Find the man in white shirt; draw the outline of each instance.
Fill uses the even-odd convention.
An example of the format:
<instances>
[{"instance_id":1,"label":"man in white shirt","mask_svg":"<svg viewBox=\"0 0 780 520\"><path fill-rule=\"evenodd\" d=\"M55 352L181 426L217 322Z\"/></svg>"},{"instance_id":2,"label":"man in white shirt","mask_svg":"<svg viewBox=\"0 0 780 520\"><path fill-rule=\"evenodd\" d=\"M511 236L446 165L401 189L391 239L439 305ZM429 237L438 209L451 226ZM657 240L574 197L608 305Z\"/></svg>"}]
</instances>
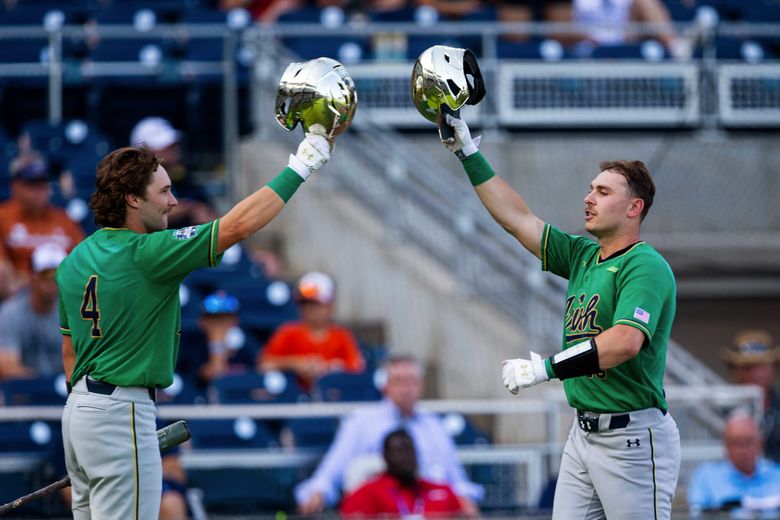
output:
<instances>
[{"instance_id":1,"label":"man in white shirt","mask_svg":"<svg viewBox=\"0 0 780 520\"><path fill-rule=\"evenodd\" d=\"M474 515L478 512L476 501L482 498L483 490L480 486L469 481L458 460L454 444L437 415L417 409L417 404L422 395L423 387L422 369L418 362L410 357L395 357L387 362L387 380L384 390L385 398L374 406L359 409L344 419L331 446L312 477L298 485L294 491L300 514L309 515L319 513L326 507L336 505L343 488L350 463L372 455L381 457L383 440L387 433L402 427L410 433L417 449L421 477L439 483L446 483L453 487L460 500L467 515Z\"/></svg>"}]
</instances>

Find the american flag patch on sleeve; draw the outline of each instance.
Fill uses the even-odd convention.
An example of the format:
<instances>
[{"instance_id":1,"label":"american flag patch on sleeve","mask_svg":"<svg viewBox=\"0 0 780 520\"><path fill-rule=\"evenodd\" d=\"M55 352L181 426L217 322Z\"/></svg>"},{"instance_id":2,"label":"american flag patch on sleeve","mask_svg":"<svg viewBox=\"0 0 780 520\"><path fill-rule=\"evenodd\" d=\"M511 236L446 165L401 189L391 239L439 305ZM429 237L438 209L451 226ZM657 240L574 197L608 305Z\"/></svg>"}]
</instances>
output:
<instances>
[{"instance_id":1,"label":"american flag patch on sleeve","mask_svg":"<svg viewBox=\"0 0 780 520\"><path fill-rule=\"evenodd\" d=\"M639 307L638 306L635 310L633 317L645 323L646 324L648 324L650 319L650 313Z\"/></svg>"}]
</instances>

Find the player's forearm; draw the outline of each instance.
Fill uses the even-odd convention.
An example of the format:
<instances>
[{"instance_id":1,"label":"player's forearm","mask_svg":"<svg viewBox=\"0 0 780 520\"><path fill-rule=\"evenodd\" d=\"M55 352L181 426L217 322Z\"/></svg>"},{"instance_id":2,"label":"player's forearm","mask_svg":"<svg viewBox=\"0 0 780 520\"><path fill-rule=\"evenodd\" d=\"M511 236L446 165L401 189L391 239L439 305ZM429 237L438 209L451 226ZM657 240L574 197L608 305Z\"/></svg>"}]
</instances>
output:
<instances>
[{"instance_id":1,"label":"player's forearm","mask_svg":"<svg viewBox=\"0 0 780 520\"><path fill-rule=\"evenodd\" d=\"M247 238L262 228L274 219L284 207L285 203L281 196L268 186L264 186L235 205L225 216L221 218L219 224L217 252L221 253L238 242Z\"/></svg>"},{"instance_id":2,"label":"player's forearm","mask_svg":"<svg viewBox=\"0 0 780 520\"><path fill-rule=\"evenodd\" d=\"M540 241L544 226L543 222L531 212L524 200L507 182L496 176L475 187L476 192L483 204L496 222L519 241L523 246L536 256L540 257Z\"/></svg>"}]
</instances>

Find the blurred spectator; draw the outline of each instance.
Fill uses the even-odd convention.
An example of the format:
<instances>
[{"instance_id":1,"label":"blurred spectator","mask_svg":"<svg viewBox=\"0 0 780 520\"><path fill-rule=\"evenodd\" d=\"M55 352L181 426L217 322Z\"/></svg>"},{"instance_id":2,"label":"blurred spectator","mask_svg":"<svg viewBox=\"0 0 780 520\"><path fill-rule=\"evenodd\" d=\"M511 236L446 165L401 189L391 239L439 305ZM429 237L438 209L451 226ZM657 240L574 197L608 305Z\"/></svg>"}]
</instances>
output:
<instances>
[{"instance_id":1,"label":"blurred spectator","mask_svg":"<svg viewBox=\"0 0 780 520\"><path fill-rule=\"evenodd\" d=\"M773 338L769 333L763 330L745 330L737 333L730 347L723 352L723 359L730 368L732 380L736 384L747 385L751 384L759 386L764 392L762 428L766 456L776 462L780 462L780 389L774 384L777 372L777 366L780 361L780 347L773 344Z\"/></svg>"},{"instance_id":2,"label":"blurred spectator","mask_svg":"<svg viewBox=\"0 0 780 520\"><path fill-rule=\"evenodd\" d=\"M254 20L268 23L273 22L281 15L291 10L299 9L307 3L302 0L219 0L219 10L228 11L235 8L242 8L248 11Z\"/></svg>"},{"instance_id":3,"label":"blurred spectator","mask_svg":"<svg viewBox=\"0 0 780 520\"><path fill-rule=\"evenodd\" d=\"M256 350L250 349L245 333L240 327L239 311L240 303L235 297L224 291L220 290L204 298L201 304L201 313L197 321L198 329L196 333L186 333L182 338L183 342L177 363L177 371L201 388L206 388L214 379L230 373L239 373L254 369Z\"/></svg>"},{"instance_id":4,"label":"blurred spectator","mask_svg":"<svg viewBox=\"0 0 780 520\"><path fill-rule=\"evenodd\" d=\"M727 421L724 434L724 444L728 460L703 463L695 471L690 482L687 497L692 515L708 511L721 511L737 509L747 514L739 518L757 518L757 516L747 516L748 512L780 513L780 465L762 458L762 442L758 426L750 415L742 411L737 411L731 415Z\"/></svg>"},{"instance_id":5,"label":"blurred spectator","mask_svg":"<svg viewBox=\"0 0 780 520\"><path fill-rule=\"evenodd\" d=\"M500 0L497 5L497 9L499 21L510 23L526 23L538 20L554 23L569 23L572 19L572 0ZM505 39L516 41L527 39L528 34L513 34L504 34ZM573 43L575 41L565 33L549 35L563 42Z\"/></svg>"},{"instance_id":6,"label":"blurred spectator","mask_svg":"<svg viewBox=\"0 0 780 520\"><path fill-rule=\"evenodd\" d=\"M214 211L209 205L207 197L203 191L192 179L182 161L182 156L180 144L182 134L171 126L167 120L159 117L147 117L138 122L132 130L130 144L134 146L140 146L144 145L154 152L163 164L171 179L173 192L178 200L178 204L169 215L169 228L178 228L206 223L216 218Z\"/></svg>"},{"instance_id":7,"label":"blurred spectator","mask_svg":"<svg viewBox=\"0 0 780 520\"><path fill-rule=\"evenodd\" d=\"M301 387L308 390L316 379L324 374L335 371L359 372L364 370L365 364L356 340L349 330L333 322L335 290L335 284L331 276L318 272L309 272L299 280L296 291L296 299L300 314L300 321L283 324L276 330L258 357L258 369L262 371L277 370L294 372L300 380Z\"/></svg>"},{"instance_id":8,"label":"blurred spectator","mask_svg":"<svg viewBox=\"0 0 780 520\"><path fill-rule=\"evenodd\" d=\"M60 330L57 302L57 287L55 281L56 269L68 253L57 243L47 243L39 246L33 251L31 261L32 274L30 280L29 289L20 292L0 306L0 379L54 375L63 372L62 351L62 338Z\"/></svg>"},{"instance_id":9,"label":"blurred spectator","mask_svg":"<svg viewBox=\"0 0 780 520\"><path fill-rule=\"evenodd\" d=\"M483 5L479 0L417 0L417 5L425 5L433 7L442 17L456 20L477 10Z\"/></svg>"},{"instance_id":10,"label":"blurred spectator","mask_svg":"<svg viewBox=\"0 0 780 520\"><path fill-rule=\"evenodd\" d=\"M342 515L346 517L372 517L379 516L406 517L413 515L419 518L440 517L449 517L463 513L461 504L451 487L446 484L438 484L419 477L415 446L411 437L405 429L398 429L388 434L384 439L382 453L386 469L379 477L363 485L345 497L341 507Z\"/></svg>"},{"instance_id":11,"label":"blurred spectator","mask_svg":"<svg viewBox=\"0 0 780 520\"><path fill-rule=\"evenodd\" d=\"M12 281L9 291L14 292L27 283L30 273L32 252L38 246L45 243L54 243L69 251L84 238L83 232L78 224L69 219L65 211L50 204L51 190L48 164L38 153L28 152L15 159L10 166L11 182L11 198L0 205L0 234L2 253L0 257L6 258L12 271Z\"/></svg>"},{"instance_id":12,"label":"blurred spectator","mask_svg":"<svg viewBox=\"0 0 780 520\"><path fill-rule=\"evenodd\" d=\"M388 433L403 426L410 434L417 449L421 478L438 483L446 483L452 486L459 498L464 515L477 515L476 500L481 499L483 492L481 486L470 482L458 460L454 444L437 415L418 409L417 404L422 395L423 387L422 369L418 362L409 357L397 357L387 360L387 380L384 389L384 399L377 404L359 409L344 419L331 446L312 477L298 485L294 492L301 514L315 514L323 511L325 507L335 505L343 488L350 489L348 477L354 476L354 472L367 467L377 460L381 453L383 440Z\"/></svg>"},{"instance_id":13,"label":"blurred spectator","mask_svg":"<svg viewBox=\"0 0 780 520\"><path fill-rule=\"evenodd\" d=\"M668 10L660 0L573 0L573 22L593 27L587 35L581 36L576 48L578 54L588 56L594 47L616 45L647 39L659 40L673 56L683 57L680 43L675 33ZM660 31L652 34L632 34L627 27L629 23L657 24Z\"/></svg>"}]
</instances>

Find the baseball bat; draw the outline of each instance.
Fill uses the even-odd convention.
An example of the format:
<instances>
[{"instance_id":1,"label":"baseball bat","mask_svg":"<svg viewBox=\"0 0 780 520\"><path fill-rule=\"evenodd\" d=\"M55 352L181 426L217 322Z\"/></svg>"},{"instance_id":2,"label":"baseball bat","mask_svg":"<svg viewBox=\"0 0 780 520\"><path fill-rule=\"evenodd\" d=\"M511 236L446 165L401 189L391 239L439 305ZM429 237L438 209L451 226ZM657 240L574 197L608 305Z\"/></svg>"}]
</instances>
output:
<instances>
[{"instance_id":1,"label":"baseball bat","mask_svg":"<svg viewBox=\"0 0 780 520\"><path fill-rule=\"evenodd\" d=\"M178 445L190 439L191 435L188 427L185 421L180 420L165 427L157 431L159 446L161 451L168 448ZM67 476L59 480L27 495L18 498L10 502L0 506L0 516L17 509L29 502L51 494L61 489L70 485L70 478Z\"/></svg>"}]
</instances>

